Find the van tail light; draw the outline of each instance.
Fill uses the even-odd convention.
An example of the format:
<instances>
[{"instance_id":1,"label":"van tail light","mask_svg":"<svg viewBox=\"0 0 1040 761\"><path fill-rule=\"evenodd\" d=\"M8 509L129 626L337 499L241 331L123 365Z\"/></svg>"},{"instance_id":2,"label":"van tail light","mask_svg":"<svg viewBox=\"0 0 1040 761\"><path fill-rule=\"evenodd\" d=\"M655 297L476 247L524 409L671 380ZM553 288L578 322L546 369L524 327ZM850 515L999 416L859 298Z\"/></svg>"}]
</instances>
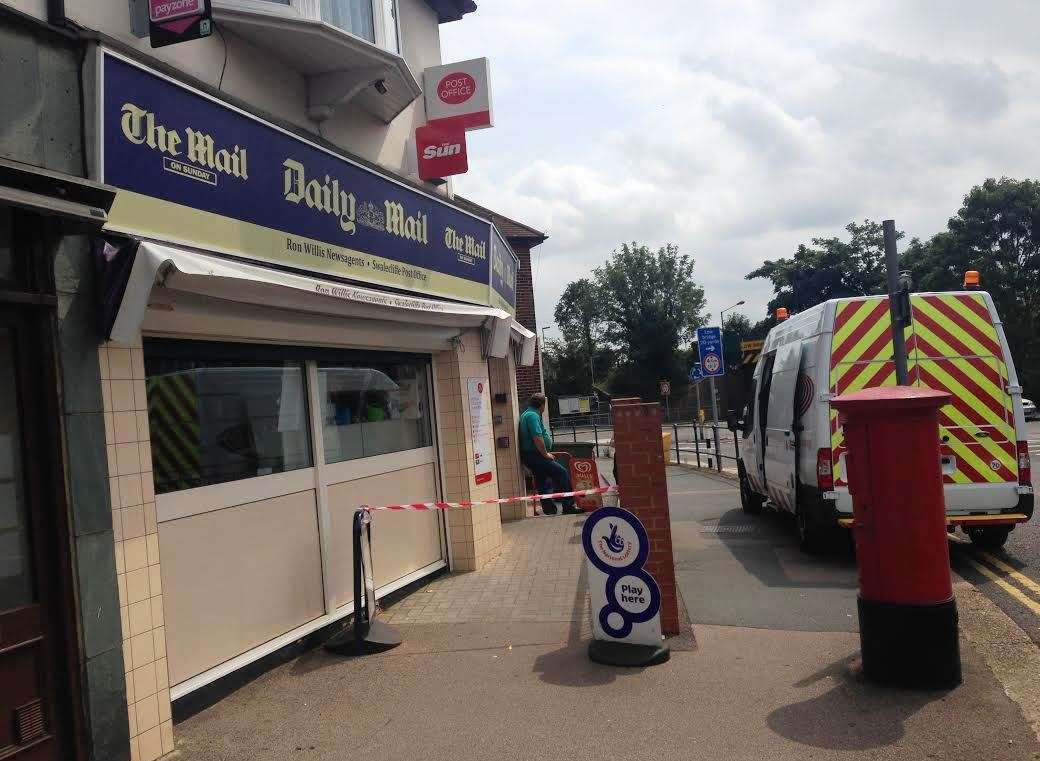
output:
<instances>
[{"instance_id":1,"label":"van tail light","mask_svg":"<svg viewBox=\"0 0 1040 761\"><path fill-rule=\"evenodd\" d=\"M830 448L819 448L817 455L817 482L818 486L821 491L833 491L834 485L832 467L831 452Z\"/></svg>"},{"instance_id":2,"label":"van tail light","mask_svg":"<svg viewBox=\"0 0 1040 761\"><path fill-rule=\"evenodd\" d=\"M1017 441L1017 453L1019 477L1019 484L1025 486L1031 485L1031 459L1027 441Z\"/></svg>"}]
</instances>

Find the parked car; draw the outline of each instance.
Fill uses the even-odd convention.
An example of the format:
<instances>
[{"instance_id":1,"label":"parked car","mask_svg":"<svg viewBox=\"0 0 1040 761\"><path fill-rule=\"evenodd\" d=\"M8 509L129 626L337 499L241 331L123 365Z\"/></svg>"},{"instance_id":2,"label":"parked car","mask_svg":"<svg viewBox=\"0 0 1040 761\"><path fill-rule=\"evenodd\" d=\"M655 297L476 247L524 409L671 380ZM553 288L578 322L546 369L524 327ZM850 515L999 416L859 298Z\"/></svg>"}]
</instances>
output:
<instances>
[{"instance_id":1,"label":"parked car","mask_svg":"<svg viewBox=\"0 0 1040 761\"><path fill-rule=\"evenodd\" d=\"M1023 397L1022 402L1024 416L1026 420L1034 420L1040 418L1037 408L1034 402Z\"/></svg>"}]
</instances>

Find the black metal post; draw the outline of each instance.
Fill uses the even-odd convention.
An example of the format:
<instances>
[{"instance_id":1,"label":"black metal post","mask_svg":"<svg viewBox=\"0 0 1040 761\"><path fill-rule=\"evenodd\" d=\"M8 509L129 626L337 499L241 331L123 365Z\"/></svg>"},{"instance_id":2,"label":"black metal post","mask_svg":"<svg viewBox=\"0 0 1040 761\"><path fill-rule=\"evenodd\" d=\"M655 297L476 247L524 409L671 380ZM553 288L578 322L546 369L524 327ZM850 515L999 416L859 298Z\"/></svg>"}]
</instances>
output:
<instances>
[{"instance_id":1,"label":"black metal post","mask_svg":"<svg viewBox=\"0 0 1040 761\"><path fill-rule=\"evenodd\" d=\"M594 416L591 416L591 420L594 433L595 451L594 457L599 458L598 428Z\"/></svg>"},{"instance_id":2,"label":"black metal post","mask_svg":"<svg viewBox=\"0 0 1040 761\"><path fill-rule=\"evenodd\" d=\"M680 456L679 437L677 424L673 422L673 432L674 442L676 457L676 463L677 465L681 463Z\"/></svg>"},{"instance_id":3,"label":"black metal post","mask_svg":"<svg viewBox=\"0 0 1040 761\"><path fill-rule=\"evenodd\" d=\"M695 422L694 427L695 451L697 466L699 468L701 467L700 446L700 441L701 435L699 422Z\"/></svg>"},{"instance_id":4,"label":"black metal post","mask_svg":"<svg viewBox=\"0 0 1040 761\"><path fill-rule=\"evenodd\" d=\"M897 380L898 385L904 386L908 385L908 370L903 321L899 302L900 284L898 255L896 243L896 233L894 220L883 220L883 230L886 260L890 312L892 327L892 339Z\"/></svg>"}]
</instances>

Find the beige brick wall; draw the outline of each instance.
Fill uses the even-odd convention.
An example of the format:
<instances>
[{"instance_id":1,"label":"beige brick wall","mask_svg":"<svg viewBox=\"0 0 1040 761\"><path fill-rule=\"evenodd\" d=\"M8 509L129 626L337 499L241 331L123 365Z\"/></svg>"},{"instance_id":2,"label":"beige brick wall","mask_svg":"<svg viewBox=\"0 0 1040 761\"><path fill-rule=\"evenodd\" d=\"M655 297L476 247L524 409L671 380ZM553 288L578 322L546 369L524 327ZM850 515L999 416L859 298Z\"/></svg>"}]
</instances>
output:
<instances>
[{"instance_id":1,"label":"beige brick wall","mask_svg":"<svg viewBox=\"0 0 1040 761\"><path fill-rule=\"evenodd\" d=\"M99 348L108 466L112 502L115 548L131 745L131 761L151 761L173 750L173 741L158 538L148 421L143 352L139 340L131 344L110 343Z\"/></svg>"},{"instance_id":2,"label":"beige brick wall","mask_svg":"<svg viewBox=\"0 0 1040 761\"><path fill-rule=\"evenodd\" d=\"M499 496L503 498L525 494L522 468L519 458L517 435L517 424L519 416L516 381L516 370L513 352L511 350L506 358L489 360L490 379L492 394L507 393L507 401L503 404L493 404L493 414L501 417L501 422L494 425L494 434L496 441L501 437L508 437L510 442L509 449L501 449L496 446L497 474L499 485ZM501 519L505 521L517 520L527 517L530 503L515 503L500 506Z\"/></svg>"},{"instance_id":3,"label":"beige brick wall","mask_svg":"<svg viewBox=\"0 0 1040 761\"><path fill-rule=\"evenodd\" d=\"M441 447L442 469L447 501L479 500L497 498L499 489L496 468L492 468L493 477L489 482L479 485L475 484L467 384L469 378L480 378L489 383L488 363L481 356L480 331L473 330L465 333L455 349L435 354L433 360L437 409L438 436ZM497 505L487 505L466 509L448 510L448 532L453 570L462 571L480 569L500 553L502 538L500 513Z\"/></svg>"}]
</instances>

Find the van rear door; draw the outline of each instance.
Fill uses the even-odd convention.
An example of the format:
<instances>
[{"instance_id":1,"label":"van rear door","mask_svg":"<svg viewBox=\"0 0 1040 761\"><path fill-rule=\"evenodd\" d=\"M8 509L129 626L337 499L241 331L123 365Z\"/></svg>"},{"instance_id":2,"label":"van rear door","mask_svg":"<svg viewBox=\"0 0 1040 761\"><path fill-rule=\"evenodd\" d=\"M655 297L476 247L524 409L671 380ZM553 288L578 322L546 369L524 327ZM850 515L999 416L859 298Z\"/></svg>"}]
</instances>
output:
<instances>
[{"instance_id":1,"label":"van rear door","mask_svg":"<svg viewBox=\"0 0 1040 761\"><path fill-rule=\"evenodd\" d=\"M983 293L915 294L911 299L913 311L913 336L908 343L911 383L950 392L954 399L940 409L940 436L942 444L943 472L948 512L1012 507L1017 504L1018 474L1014 417L1007 364L995 326Z\"/></svg>"},{"instance_id":2,"label":"van rear door","mask_svg":"<svg viewBox=\"0 0 1040 761\"><path fill-rule=\"evenodd\" d=\"M801 357L802 342L796 341L777 348L773 367L764 427L764 468L769 498L780 508L793 511L795 507L796 434L795 427L795 394Z\"/></svg>"}]
</instances>

